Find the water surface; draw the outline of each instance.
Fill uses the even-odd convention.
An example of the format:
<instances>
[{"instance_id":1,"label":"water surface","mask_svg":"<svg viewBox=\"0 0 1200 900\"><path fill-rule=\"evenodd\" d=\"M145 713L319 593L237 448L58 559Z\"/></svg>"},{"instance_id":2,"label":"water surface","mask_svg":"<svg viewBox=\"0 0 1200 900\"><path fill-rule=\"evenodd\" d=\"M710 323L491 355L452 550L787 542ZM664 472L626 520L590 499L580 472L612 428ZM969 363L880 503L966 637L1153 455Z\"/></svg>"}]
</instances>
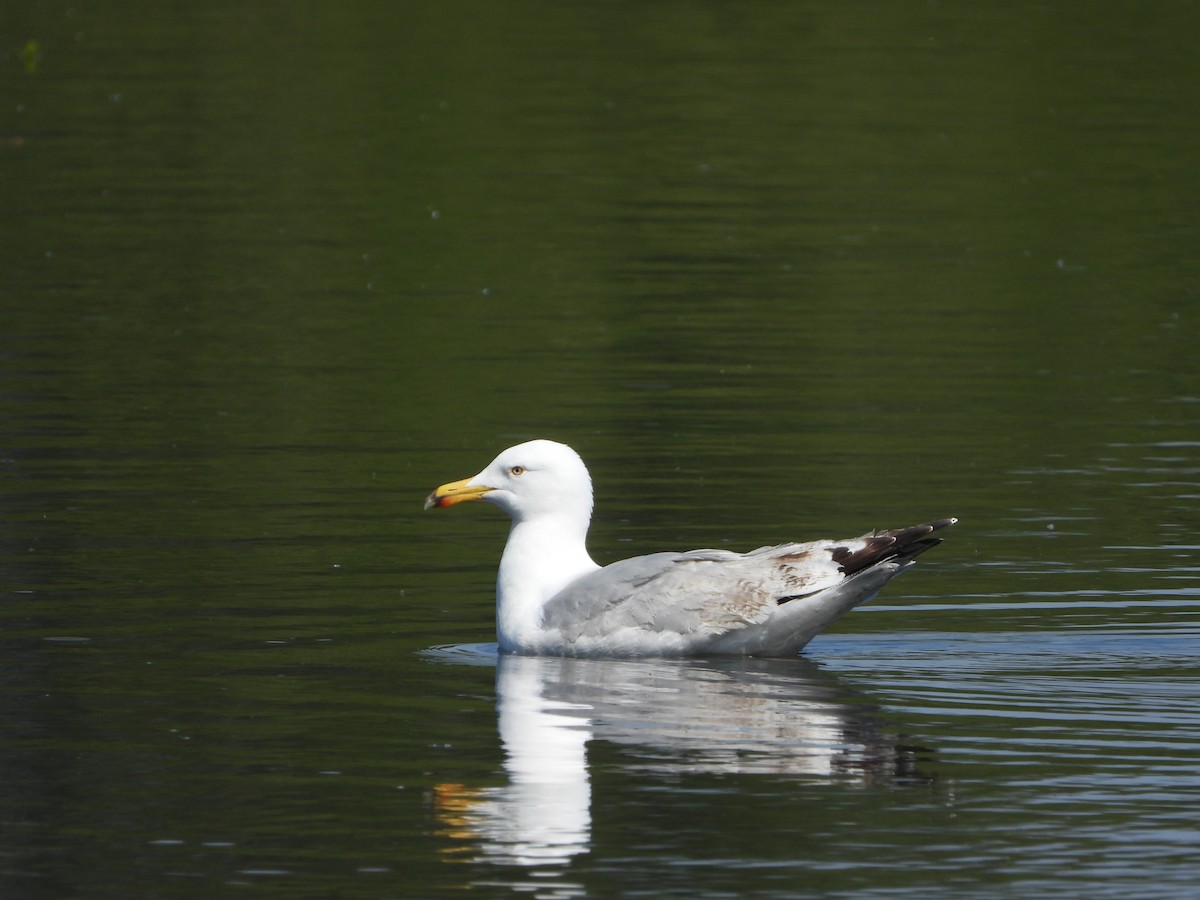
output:
<instances>
[{"instance_id":1,"label":"water surface","mask_svg":"<svg viewBox=\"0 0 1200 900\"><path fill-rule=\"evenodd\" d=\"M1200 323L1195 289L1197 10L1191 2L1073 10L1046 5L441 3L419 10L362 1L274 12L222 2L169 10L136 1L117 12L45 2L10 12L0 77L0 649L0 883L4 896L431 896L468 889L482 896L1184 896L1196 882L1200 583ZM599 562L662 549L753 547L959 516L945 543L792 661L599 661L496 659L491 590L506 523L488 507L421 514L430 487L477 471L503 446L542 435L573 444L589 462L598 492L591 548Z\"/></svg>"}]
</instances>

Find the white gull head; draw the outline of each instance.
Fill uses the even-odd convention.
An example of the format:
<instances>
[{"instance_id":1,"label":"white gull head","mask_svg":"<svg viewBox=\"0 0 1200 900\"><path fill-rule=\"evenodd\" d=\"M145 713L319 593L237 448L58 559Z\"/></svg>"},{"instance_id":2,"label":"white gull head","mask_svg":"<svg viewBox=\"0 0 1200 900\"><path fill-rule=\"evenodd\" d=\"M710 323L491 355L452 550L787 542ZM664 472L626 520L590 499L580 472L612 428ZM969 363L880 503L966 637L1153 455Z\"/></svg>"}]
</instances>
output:
<instances>
[{"instance_id":1,"label":"white gull head","mask_svg":"<svg viewBox=\"0 0 1200 900\"><path fill-rule=\"evenodd\" d=\"M469 500L485 500L503 509L513 521L497 577L497 633L500 650L508 652L530 647L541 630L541 615L544 604L574 580L599 568L586 551L586 538L593 506L591 478L581 458L571 447L542 438L506 449L476 476L439 487L426 499L426 507L444 507Z\"/></svg>"}]
</instances>

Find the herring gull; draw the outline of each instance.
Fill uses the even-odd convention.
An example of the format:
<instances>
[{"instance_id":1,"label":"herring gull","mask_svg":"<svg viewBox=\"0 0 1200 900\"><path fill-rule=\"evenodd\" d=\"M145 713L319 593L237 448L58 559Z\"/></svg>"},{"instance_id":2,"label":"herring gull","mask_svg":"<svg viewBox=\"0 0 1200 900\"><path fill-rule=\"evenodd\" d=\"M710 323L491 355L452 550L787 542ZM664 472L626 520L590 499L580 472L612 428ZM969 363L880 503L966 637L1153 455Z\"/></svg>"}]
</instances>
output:
<instances>
[{"instance_id":1,"label":"herring gull","mask_svg":"<svg viewBox=\"0 0 1200 900\"><path fill-rule=\"evenodd\" d=\"M901 529L872 532L847 540L821 540L764 547L745 553L711 549L658 553L626 559L601 567L590 558L585 545L593 507L591 478L580 456L566 444L537 439L504 450L478 475L438 487L426 498L425 509L480 499L497 505L513 520L497 576L497 635L500 652L568 656L792 656L833 620L874 596L885 583L909 567L917 555L941 542L930 534L957 522L953 517Z\"/></svg>"}]
</instances>

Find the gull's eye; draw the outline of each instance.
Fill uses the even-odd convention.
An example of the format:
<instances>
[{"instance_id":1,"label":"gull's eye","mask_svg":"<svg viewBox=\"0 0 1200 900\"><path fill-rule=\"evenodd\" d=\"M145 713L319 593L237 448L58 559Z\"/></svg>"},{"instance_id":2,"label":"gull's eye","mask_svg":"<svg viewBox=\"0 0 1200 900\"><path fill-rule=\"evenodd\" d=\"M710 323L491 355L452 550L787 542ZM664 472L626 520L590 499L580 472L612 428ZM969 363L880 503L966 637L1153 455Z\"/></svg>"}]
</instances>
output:
<instances>
[{"instance_id":1,"label":"gull's eye","mask_svg":"<svg viewBox=\"0 0 1200 900\"><path fill-rule=\"evenodd\" d=\"M516 465L511 467L509 471L512 476L521 476L525 471L525 467L518 465Z\"/></svg>"}]
</instances>

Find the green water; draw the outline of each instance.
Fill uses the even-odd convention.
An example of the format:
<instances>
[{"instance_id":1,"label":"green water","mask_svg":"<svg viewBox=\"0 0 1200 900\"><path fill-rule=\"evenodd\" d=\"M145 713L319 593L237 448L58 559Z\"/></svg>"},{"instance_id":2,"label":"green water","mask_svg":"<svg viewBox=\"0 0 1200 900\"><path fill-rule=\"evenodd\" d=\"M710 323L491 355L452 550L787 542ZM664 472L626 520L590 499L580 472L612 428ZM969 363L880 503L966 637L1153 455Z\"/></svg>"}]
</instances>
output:
<instances>
[{"instance_id":1,"label":"green water","mask_svg":"<svg viewBox=\"0 0 1200 900\"><path fill-rule=\"evenodd\" d=\"M1193 2L1104 5L746 3L311 3L267 9L221 1L185 7L0 2L0 651L0 892L6 897L125 896L425 897L466 890L482 896L1182 896L1196 883L1200 662L1200 309L1196 255L1200 13ZM960 516L944 544L792 662L626 663L494 660L491 591L506 524L491 508L421 513L429 488L476 472L502 447L538 435L572 443L590 464L598 495L590 548L599 562L661 549L750 547Z\"/></svg>"}]
</instances>

